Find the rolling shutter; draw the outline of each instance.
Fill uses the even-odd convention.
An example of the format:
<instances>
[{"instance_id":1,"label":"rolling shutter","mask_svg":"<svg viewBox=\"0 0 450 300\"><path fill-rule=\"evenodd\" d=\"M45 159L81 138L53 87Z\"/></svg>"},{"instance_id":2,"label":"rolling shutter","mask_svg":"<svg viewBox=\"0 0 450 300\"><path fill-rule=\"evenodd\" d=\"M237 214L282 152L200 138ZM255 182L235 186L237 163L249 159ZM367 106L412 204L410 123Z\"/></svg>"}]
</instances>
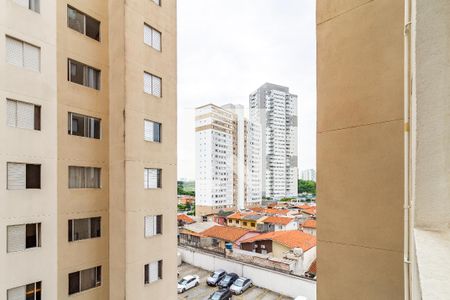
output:
<instances>
[{"instance_id":1,"label":"rolling shutter","mask_svg":"<svg viewBox=\"0 0 450 300\"><path fill-rule=\"evenodd\" d=\"M150 94L152 94L152 76L150 74L146 73L144 73L144 92Z\"/></svg>"},{"instance_id":2,"label":"rolling shutter","mask_svg":"<svg viewBox=\"0 0 450 300\"><path fill-rule=\"evenodd\" d=\"M156 30L153 29L152 32L152 44L153 48L154 48L159 51L161 50L161 33Z\"/></svg>"},{"instance_id":3,"label":"rolling shutter","mask_svg":"<svg viewBox=\"0 0 450 300\"><path fill-rule=\"evenodd\" d=\"M24 225L15 225L11 226L7 226L7 245L8 253L11 252L23 251L26 247L26 226Z\"/></svg>"},{"instance_id":4,"label":"rolling shutter","mask_svg":"<svg viewBox=\"0 0 450 300\"><path fill-rule=\"evenodd\" d=\"M145 237L147 237L154 236L156 232L155 216L145 216Z\"/></svg>"},{"instance_id":5,"label":"rolling shutter","mask_svg":"<svg viewBox=\"0 0 450 300\"><path fill-rule=\"evenodd\" d=\"M23 43L24 45L24 67L28 69L36 71L40 71L40 48L34 46L27 43Z\"/></svg>"},{"instance_id":6,"label":"rolling shutter","mask_svg":"<svg viewBox=\"0 0 450 300\"><path fill-rule=\"evenodd\" d=\"M25 300L26 298L26 286L22 286L17 288L9 289L7 292L7 300Z\"/></svg>"},{"instance_id":7,"label":"rolling shutter","mask_svg":"<svg viewBox=\"0 0 450 300\"><path fill-rule=\"evenodd\" d=\"M16 190L25 189L26 187L26 164L16 163L8 163L7 166L7 189L12 190Z\"/></svg>"},{"instance_id":8,"label":"rolling shutter","mask_svg":"<svg viewBox=\"0 0 450 300\"><path fill-rule=\"evenodd\" d=\"M34 105L32 104L27 103L18 101L17 104L17 127L22 128L30 129L34 129Z\"/></svg>"},{"instance_id":9,"label":"rolling shutter","mask_svg":"<svg viewBox=\"0 0 450 300\"><path fill-rule=\"evenodd\" d=\"M148 45L152 46L152 29L148 25L144 24L144 43Z\"/></svg>"},{"instance_id":10,"label":"rolling shutter","mask_svg":"<svg viewBox=\"0 0 450 300\"><path fill-rule=\"evenodd\" d=\"M12 127L16 127L17 125L17 101L7 99L7 125Z\"/></svg>"},{"instance_id":11,"label":"rolling shutter","mask_svg":"<svg viewBox=\"0 0 450 300\"><path fill-rule=\"evenodd\" d=\"M148 169L144 169L144 188L146 189L150 188L148 186Z\"/></svg>"},{"instance_id":12,"label":"rolling shutter","mask_svg":"<svg viewBox=\"0 0 450 300\"><path fill-rule=\"evenodd\" d=\"M147 169L148 171L148 187L146 187L150 189L154 188L158 188L158 182L157 169Z\"/></svg>"},{"instance_id":13,"label":"rolling shutter","mask_svg":"<svg viewBox=\"0 0 450 300\"><path fill-rule=\"evenodd\" d=\"M158 272L158 263L157 261L155 262L150 263L149 268L149 282L153 282L158 280L159 279Z\"/></svg>"},{"instance_id":14,"label":"rolling shutter","mask_svg":"<svg viewBox=\"0 0 450 300\"><path fill-rule=\"evenodd\" d=\"M6 61L10 64L21 67L23 66L23 44L21 41L8 37L6 37Z\"/></svg>"},{"instance_id":15,"label":"rolling shutter","mask_svg":"<svg viewBox=\"0 0 450 300\"><path fill-rule=\"evenodd\" d=\"M154 122L148 121L149 120L144 120L144 140L147 141L154 141Z\"/></svg>"},{"instance_id":16,"label":"rolling shutter","mask_svg":"<svg viewBox=\"0 0 450 300\"><path fill-rule=\"evenodd\" d=\"M156 96L161 97L161 78L154 76L152 76L152 94Z\"/></svg>"}]
</instances>

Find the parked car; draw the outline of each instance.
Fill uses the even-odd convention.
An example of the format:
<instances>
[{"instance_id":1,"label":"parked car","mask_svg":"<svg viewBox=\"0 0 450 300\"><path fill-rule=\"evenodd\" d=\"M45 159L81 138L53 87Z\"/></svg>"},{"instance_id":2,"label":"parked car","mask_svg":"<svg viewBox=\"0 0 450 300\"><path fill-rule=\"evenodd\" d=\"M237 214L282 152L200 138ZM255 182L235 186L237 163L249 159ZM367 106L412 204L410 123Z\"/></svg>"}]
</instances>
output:
<instances>
[{"instance_id":1,"label":"parked car","mask_svg":"<svg viewBox=\"0 0 450 300\"><path fill-rule=\"evenodd\" d=\"M232 299L232 295L230 290L225 288L217 291L210 295L211 296L207 299L210 300L228 300Z\"/></svg>"},{"instance_id":2,"label":"parked car","mask_svg":"<svg viewBox=\"0 0 450 300\"><path fill-rule=\"evenodd\" d=\"M244 277L240 277L231 285L230 290L233 294L239 295L243 293L252 286L252 280Z\"/></svg>"},{"instance_id":3,"label":"parked car","mask_svg":"<svg viewBox=\"0 0 450 300\"><path fill-rule=\"evenodd\" d=\"M236 274L234 273L230 273L228 274L216 285L222 288L228 288L240 277Z\"/></svg>"},{"instance_id":4,"label":"parked car","mask_svg":"<svg viewBox=\"0 0 450 300\"><path fill-rule=\"evenodd\" d=\"M182 293L190 289L199 285L199 276L195 275L189 275L182 278L182 279L178 281L178 285L177 290L178 288L178 293Z\"/></svg>"},{"instance_id":5,"label":"parked car","mask_svg":"<svg viewBox=\"0 0 450 300\"><path fill-rule=\"evenodd\" d=\"M215 286L226 276L226 272L224 270L220 269L211 274L207 279L207 281L206 281L209 286Z\"/></svg>"}]
</instances>

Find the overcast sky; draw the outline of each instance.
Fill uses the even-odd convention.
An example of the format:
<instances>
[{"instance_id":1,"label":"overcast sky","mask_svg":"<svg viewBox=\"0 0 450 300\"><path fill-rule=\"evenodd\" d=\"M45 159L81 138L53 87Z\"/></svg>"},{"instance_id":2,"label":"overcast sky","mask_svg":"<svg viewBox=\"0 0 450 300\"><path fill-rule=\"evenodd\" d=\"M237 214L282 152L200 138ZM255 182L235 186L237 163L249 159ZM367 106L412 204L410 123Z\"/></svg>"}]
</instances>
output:
<instances>
[{"instance_id":1,"label":"overcast sky","mask_svg":"<svg viewBox=\"0 0 450 300\"><path fill-rule=\"evenodd\" d=\"M315 150L316 115L315 66L315 0L178 0L178 178L195 179L195 151L194 108L209 103L220 105L229 103L242 104L248 108L248 95L266 82L289 86L290 92L298 95L299 135L299 169L315 168L316 159Z\"/></svg>"}]
</instances>

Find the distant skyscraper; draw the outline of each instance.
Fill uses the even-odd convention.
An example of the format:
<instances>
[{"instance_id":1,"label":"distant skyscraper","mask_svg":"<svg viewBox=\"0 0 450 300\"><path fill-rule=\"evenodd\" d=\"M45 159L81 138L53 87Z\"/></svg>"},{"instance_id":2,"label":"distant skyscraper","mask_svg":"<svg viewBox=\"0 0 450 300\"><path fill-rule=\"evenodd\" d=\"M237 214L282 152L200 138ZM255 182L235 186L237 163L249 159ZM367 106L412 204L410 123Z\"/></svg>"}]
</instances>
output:
<instances>
[{"instance_id":1,"label":"distant skyscraper","mask_svg":"<svg viewBox=\"0 0 450 300\"><path fill-rule=\"evenodd\" d=\"M249 168L249 158L256 157L257 152L249 150L255 148L250 142L249 138L255 131L256 126L251 125L245 117L243 106L230 104L220 107L213 104L209 104L196 108L196 215L203 215L217 212L221 210L242 209L249 206L261 204L261 179L255 175L255 170Z\"/></svg>"},{"instance_id":2,"label":"distant skyscraper","mask_svg":"<svg viewBox=\"0 0 450 300\"><path fill-rule=\"evenodd\" d=\"M304 180L315 181L316 181L316 171L313 169L305 169L307 170L302 170L300 174L300 179Z\"/></svg>"},{"instance_id":3,"label":"distant skyscraper","mask_svg":"<svg viewBox=\"0 0 450 300\"><path fill-rule=\"evenodd\" d=\"M297 153L297 95L289 94L289 88L269 83L266 83L251 94L249 99L250 115L249 123L254 124L258 124L261 131L261 161L253 161L254 167L260 167L262 174L262 187L263 195L267 197L279 198L297 195L298 160Z\"/></svg>"}]
</instances>

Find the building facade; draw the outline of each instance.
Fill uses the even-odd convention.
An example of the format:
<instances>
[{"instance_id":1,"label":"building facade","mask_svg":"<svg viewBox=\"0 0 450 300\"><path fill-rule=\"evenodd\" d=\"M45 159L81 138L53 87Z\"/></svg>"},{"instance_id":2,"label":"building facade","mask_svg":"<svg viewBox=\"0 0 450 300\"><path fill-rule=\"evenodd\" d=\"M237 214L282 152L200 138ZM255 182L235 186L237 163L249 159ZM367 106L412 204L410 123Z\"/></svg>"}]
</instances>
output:
<instances>
[{"instance_id":1,"label":"building facade","mask_svg":"<svg viewBox=\"0 0 450 300\"><path fill-rule=\"evenodd\" d=\"M154 0L64 1L14 0L1 3L0 29L0 134L3 143L0 152L0 207L0 262L0 293L8 299L25 299L25 295L45 299L68 299L73 295L80 299L142 299L155 298L176 299L176 220L176 177L176 91L176 5L174 1Z\"/></svg>"},{"instance_id":2,"label":"building facade","mask_svg":"<svg viewBox=\"0 0 450 300\"><path fill-rule=\"evenodd\" d=\"M269 83L266 83L249 96L250 119L250 123L254 124L258 124L261 134L261 161L256 161L251 163L257 164L256 169L260 169L263 177L262 184L262 190L263 196L278 199L297 195L298 164L297 147L298 122L297 117L297 95L289 93L289 88Z\"/></svg>"},{"instance_id":3,"label":"building facade","mask_svg":"<svg viewBox=\"0 0 450 300\"><path fill-rule=\"evenodd\" d=\"M307 170L302 170L300 173L300 179L310 181L316 181L316 171L313 169L305 169Z\"/></svg>"}]
</instances>

